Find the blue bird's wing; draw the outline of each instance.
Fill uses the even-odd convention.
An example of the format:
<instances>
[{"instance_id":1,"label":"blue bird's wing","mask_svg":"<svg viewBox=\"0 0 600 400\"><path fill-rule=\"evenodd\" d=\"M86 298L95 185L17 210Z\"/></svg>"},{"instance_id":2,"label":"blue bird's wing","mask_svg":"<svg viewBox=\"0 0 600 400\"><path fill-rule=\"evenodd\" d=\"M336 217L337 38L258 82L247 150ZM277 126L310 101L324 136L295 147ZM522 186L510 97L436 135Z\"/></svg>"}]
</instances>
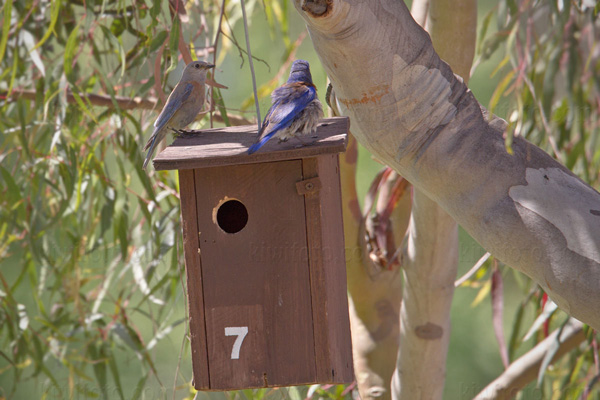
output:
<instances>
[{"instance_id":1,"label":"blue bird's wing","mask_svg":"<svg viewBox=\"0 0 600 400\"><path fill-rule=\"evenodd\" d=\"M316 95L316 88L312 85L307 85L303 83L297 82L298 83L286 84L274 91L272 97L276 99L269 113L269 119L270 131L278 130L288 126L292 121L309 103L315 99Z\"/></svg>"},{"instance_id":2,"label":"blue bird's wing","mask_svg":"<svg viewBox=\"0 0 600 400\"><path fill-rule=\"evenodd\" d=\"M160 114L154 124L155 128L155 131L162 129L169 121L181 106L190 96L192 92L194 87L192 83L187 83L183 86L177 85L170 95L165 106Z\"/></svg>"},{"instance_id":3,"label":"blue bird's wing","mask_svg":"<svg viewBox=\"0 0 600 400\"><path fill-rule=\"evenodd\" d=\"M297 115L316 97L316 89L311 85L307 85L303 83L297 82L298 83L286 84L274 91L272 95L273 103L266 115L257 142L249 148L248 154L252 154L265 144L276 132L289 126Z\"/></svg>"}]
</instances>

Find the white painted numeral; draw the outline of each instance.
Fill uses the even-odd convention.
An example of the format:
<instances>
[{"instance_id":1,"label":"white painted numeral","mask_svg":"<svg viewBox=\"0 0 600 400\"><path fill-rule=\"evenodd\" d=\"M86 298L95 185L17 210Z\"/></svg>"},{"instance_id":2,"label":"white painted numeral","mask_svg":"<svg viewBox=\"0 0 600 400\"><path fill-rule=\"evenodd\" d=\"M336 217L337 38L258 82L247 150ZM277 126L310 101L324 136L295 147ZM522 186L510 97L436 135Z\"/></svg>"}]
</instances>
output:
<instances>
[{"instance_id":1,"label":"white painted numeral","mask_svg":"<svg viewBox=\"0 0 600 400\"><path fill-rule=\"evenodd\" d=\"M231 359L239 359L239 355L241 346L248 332L248 328L246 325L242 327L225 327L225 336L237 336L232 349L231 355Z\"/></svg>"}]
</instances>

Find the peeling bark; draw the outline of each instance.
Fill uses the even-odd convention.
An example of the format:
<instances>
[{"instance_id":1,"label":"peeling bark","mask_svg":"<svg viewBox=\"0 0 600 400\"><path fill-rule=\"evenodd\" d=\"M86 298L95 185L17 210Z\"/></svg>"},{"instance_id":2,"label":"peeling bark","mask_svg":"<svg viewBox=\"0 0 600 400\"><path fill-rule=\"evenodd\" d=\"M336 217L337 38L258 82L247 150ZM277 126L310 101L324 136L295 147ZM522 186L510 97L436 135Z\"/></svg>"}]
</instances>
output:
<instances>
[{"instance_id":1,"label":"peeling bark","mask_svg":"<svg viewBox=\"0 0 600 400\"><path fill-rule=\"evenodd\" d=\"M463 82L436 54L428 36L414 21L404 3L396 0L365 1L353 0L330 0L325 11L316 16L302 11L301 0L295 0L296 7L305 20L315 48L335 90L343 115L350 115L354 136L380 160L393 168L447 212L486 249L501 261L533 278L563 310L600 330L600 263L597 257L600 247L600 195L539 148L518 137L514 139L512 155L506 151L503 138L508 123L483 109ZM546 213L539 213L548 199L540 199L535 193L545 181L544 174L555 183L553 197L572 200L561 205L569 214L558 223ZM542 182L530 177L542 175ZM520 189L519 201L514 197ZM579 221L589 221L583 227Z\"/></svg>"}]
</instances>

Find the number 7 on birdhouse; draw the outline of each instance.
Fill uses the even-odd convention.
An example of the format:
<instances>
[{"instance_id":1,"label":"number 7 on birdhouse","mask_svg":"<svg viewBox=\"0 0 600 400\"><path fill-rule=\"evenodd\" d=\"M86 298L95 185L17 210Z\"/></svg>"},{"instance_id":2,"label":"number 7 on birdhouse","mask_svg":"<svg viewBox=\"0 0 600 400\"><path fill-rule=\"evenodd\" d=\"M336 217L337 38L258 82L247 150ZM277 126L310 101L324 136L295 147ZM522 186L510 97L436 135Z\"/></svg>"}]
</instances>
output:
<instances>
[{"instance_id":1,"label":"number 7 on birdhouse","mask_svg":"<svg viewBox=\"0 0 600 400\"><path fill-rule=\"evenodd\" d=\"M248 326L242 327L225 327L224 332L225 330L225 336L236 336L236 339L233 345L231 353L231 359L239 359L240 350L245 337L248 333Z\"/></svg>"},{"instance_id":2,"label":"number 7 on birdhouse","mask_svg":"<svg viewBox=\"0 0 600 400\"><path fill-rule=\"evenodd\" d=\"M317 140L310 146L298 148L291 140L283 143L267 142L260 151L251 155L245 153L256 137L256 126L221 128L195 132L193 136L177 139L154 159L155 169L179 169L180 194L189 308L194 386L199 390L231 390L247 388L284 386L317 383L351 383L353 375L346 283L345 258L338 153L345 151L348 127L348 118L322 119L317 129Z\"/></svg>"}]
</instances>

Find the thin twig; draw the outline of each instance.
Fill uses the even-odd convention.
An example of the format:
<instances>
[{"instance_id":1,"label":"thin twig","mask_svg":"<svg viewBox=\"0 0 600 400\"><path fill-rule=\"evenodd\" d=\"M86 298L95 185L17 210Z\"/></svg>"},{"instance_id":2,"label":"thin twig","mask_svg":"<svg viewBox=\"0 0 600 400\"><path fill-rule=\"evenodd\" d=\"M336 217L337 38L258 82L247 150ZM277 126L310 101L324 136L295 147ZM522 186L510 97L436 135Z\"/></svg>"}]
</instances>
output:
<instances>
[{"instance_id":1,"label":"thin twig","mask_svg":"<svg viewBox=\"0 0 600 400\"><path fill-rule=\"evenodd\" d=\"M255 75L253 61L251 51L247 22L247 18L244 0L239 0L241 1L241 5L243 17L245 35L249 64L251 72L253 87L258 127L259 133L261 129L261 119L260 110L257 93L257 88Z\"/></svg>"},{"instance_id":2,"label":"thin twig","mask_svg":"<svg viewBox=\"0 0 600 400\"><path fill-rule=\"evenodd\" d=\"M228 26L231 33L231 36L225 33L226 32L221 32L222 35L229 39L238 51L241 59L241 63L240 68L242 68L244 64L243 54L246 54L248 57L247 51L242 48L235 37L234 30L227 17L225 14L224 19ZM255 56L252 56L253 60L260 61L268 68L269 72L271 68L269 64L263 59L259 58Z\"/></svg>"},{"instance_id":3,"label":"thin twig","mask_svg":"<svg viewBox=\"0 0 600 400\"><path fill-rule=\"evenodd\" d=\"M533 99L537 104L542 123L546 134L547 139L557 160L564 164L565 162L562 155L559 150L556 141L552 135L552 131L548 121L548 119L544 110L543 105L539 98L536 94L533 84L530 79L525 75L523 79L530 91L530 93Z\"/></svg>"},{"instance_id":4,"label":"thin twig","mask_svg":"<svg viewBox=\"0 0 600 400\"><path fill-rule=\"evenodd\" d=\"M279 83L287 72L290 66L295 59L298 48L306 37L308 31L304 30L299 35L295 42L292 45L292 49L289 54L287 58L283 63L273 78L263 85L267 87L274 86L279 86L278 82Z\"/></svg>"},{"instance_id":5,"label":"thin twig","mask_svg":"<svg viewBox=\"0 0 600 400\"><path fill-rule=\"evenodd\" d=\"M589 382L585 389L583 395L582 393L581 399L586 400L588 399L589 395L590 394L593 387L596 383L600 382L600 374L598 375L597 375L593 378Z\"/></svg>"},{"instance_id":6,"label":"thin twig","mask_svg":"<svg viewBox=\"0 0 600 400\"><path fill-rule=\"evenodd\" d=\"M470 278L478 271L491 255L489 252L486 252L479 260L467 273L457 280L455 282L455 287L459 287L461 285Z\"/></svg>"},{"instance_id":7,"label":"thin twig","mask_svg":"<svg viewBox=\"0 0 600 400\"><path fill-rule=\"evenodd\" d=\"M214 41L213 46L213 64L217 65L216 64L217 53L219 40L219 37L222 32L221 27L225 12L225 0L223 0L221 6L219 18ZM210 111L210 124L211 128L213 127L214 105L214 90L211 86L210 91L211 104ZM213 74L212 78L215 79L215 70L213 70Z\"/></svg>"},{"instance_id":8,"label":"thin twig","mask_svg":"<svg viewBox=\"0 0 600 400\"><path fill-rule=\"evenodd\" d=\"M528 352L516 360L496 379L482 390L473 400L485 400L508 399L515 397L516 393L536 378L540 367L548 350L555 345L556 341L559 340L560 346L553 358L552 363L576 347L586 339L583 327L583 323L572 318L563 329L557 329L547 338L538 344Z\"/></svg>"}]
</instances>

